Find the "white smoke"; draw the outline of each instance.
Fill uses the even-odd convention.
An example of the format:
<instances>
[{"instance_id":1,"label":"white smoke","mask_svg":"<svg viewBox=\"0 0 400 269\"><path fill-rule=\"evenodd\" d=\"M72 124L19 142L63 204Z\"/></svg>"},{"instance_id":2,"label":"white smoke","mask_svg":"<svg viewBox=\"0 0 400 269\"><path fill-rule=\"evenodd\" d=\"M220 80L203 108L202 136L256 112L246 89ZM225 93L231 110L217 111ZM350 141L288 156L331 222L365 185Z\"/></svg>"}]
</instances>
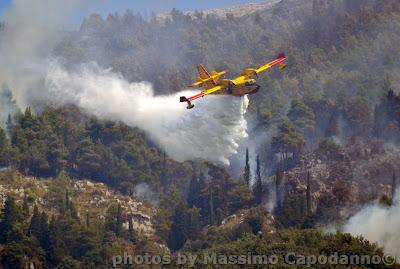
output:
<instances>
[{"instance_id":1,"label":"white smoke","mask_svg":"<svg viewBox=\"0 0 400 269\"><path fill-rule=\"evenodd\" d=\"M157 143L173 158L178 161L198 159L204 159L215 162L229 164L228 158L237 152L240 140L247 136L246 127L246 122L244 118L248 103L247 97L242 98L227 96L209 96L195 102L196 107L191 110L186 110L186 104L179 103L179 96L183 95L188 96L195 94L195 91L186 91L166 96L154 96L152 85L146 82L129 83L120 76L108 70L103 69L94 63L81 66L74 71L69 72L53 61L50 66L45 79L45 92L38 98L45 96L52 105L75 104L86 112L102 119L122 121L131 126L136 126L147 132L153 140Z\"/></svg>"},{"instance_id":2,"label":"white smoke","mask_svg":"<svg viewBox=\"0 0 400 269\"><path fill-rule=\"evenodd\" d=\"M344 231L356 235L360 235L372 242L376 242L381 246L383 246L386 253L400 257L400 231L399 227L400 223L400 199L399 190L391 207L384 207L377 202L364 208L350 219L344 227Z\"/></svg>"},{"instance_id":3,"label":"white smoke","mask_svg":"<svg viewBox=\"0 0 400 269\"><path fill-rule=\"evenodd\" d=\"M84 111L101 119L121 121L129 125L141 128L171 157L178 161L204 159L214 162L229 164L228 158L237 152L239 141L247 136L244 116L248 102L246 97L240 98L221 96L208 97L195 103L195 109L186 110L185 104L179 103L179 95L189 96L195 92L187 91L167 96L154 96L152 87L148 82L129 83L121 76L101 67L94 63L77 66L68 69L64 68L60 61L51 60L57 57L51 54L52 48L61 34L60 29L71 14L85 2L76 0L61 1L45 0L16 0L5 16L6 27L0 38L0 86L2 82L10 88L17 104L23 110L26 106L74 104ZM0 111L0 119L3 123L8 111Z\"/></svg>"}]
</instances>

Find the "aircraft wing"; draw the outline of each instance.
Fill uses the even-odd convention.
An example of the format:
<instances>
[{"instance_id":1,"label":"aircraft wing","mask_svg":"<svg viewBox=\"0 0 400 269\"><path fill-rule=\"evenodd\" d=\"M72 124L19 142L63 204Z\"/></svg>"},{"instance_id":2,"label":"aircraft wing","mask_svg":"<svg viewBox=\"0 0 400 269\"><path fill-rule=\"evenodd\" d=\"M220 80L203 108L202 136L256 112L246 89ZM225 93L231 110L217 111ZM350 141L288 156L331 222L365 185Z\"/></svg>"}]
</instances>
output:
<instances>
[{"instance_id":1,"label":"aircraft wing","mask_svg":"<svg viewBox=\"0 0 400 269\"><path fill-rule=\"evenodd\" d=\"M204 95L207 95L218 91L224 89L224 87L220 85L218 86L216 86L212 88L208 89L204 91L203 90Z\"/></svg>"},{"instance_id":2,"label":"aircraft wing","mask_svg":"<svg viewBox=\"0 0 400 269\"><path fill-rule=\"evenodd\" d=\"M219 85L203 91L198 94L195 95L188 98L184 97L185 96L180 97L180 102L187 102L188 104L187 108L190 109L194 107L194 106L195 105L191 104L191 100L192 101L199 98L204 97L204 96L218 91L224 89L224 86Z\"/></svg>"},{"instance_id":3,"label":"aircraft wing","mask_svg":"<svg viewBox=\"0 0 400 269\"><path fill-rule=\"evenodd\" d=\"M249 68L242 72L242 74L238 77L230 81L232 82L232 83L237 85L245 83L248 79L256 76L260 73L263 72L276 65L279 65L280 70L281 69L285 69L286 67L286 63L285 65L286 58L285 54L280 54L275 60L260 67L256 69L250 68Z\"/></svg>"},{"instance_id":4,"label":"aircraft wing","mask_svg":"<svg viewBox=\"0 0 400 269\"><path fill-rule=\"evenodd\" d=\"M262 66L255 70L256 74L258 74L265 71L270 68L276 65L283 63L286 59L286 58L285 54L280 54L277 59L276 59L273 61ZM285 67L284 65L283 68Z\"/></svg>"}]
</instances>

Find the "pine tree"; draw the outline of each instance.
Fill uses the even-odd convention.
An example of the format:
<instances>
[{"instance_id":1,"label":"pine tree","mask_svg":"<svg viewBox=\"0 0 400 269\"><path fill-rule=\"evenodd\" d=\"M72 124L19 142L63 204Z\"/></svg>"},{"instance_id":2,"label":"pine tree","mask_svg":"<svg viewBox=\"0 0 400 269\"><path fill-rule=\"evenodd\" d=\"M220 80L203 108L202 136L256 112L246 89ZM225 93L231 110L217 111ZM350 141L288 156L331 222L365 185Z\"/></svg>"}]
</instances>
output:
<instances>
[{"instance_id":1,"label":"pine tree","mask_svg":"<svg viewBox=\"0 0 400 269\"><path fill-rule=\"evenodd\" d=\"M306 199L306 204L307 210L306 208L307 216L311 216L312 212L312 205L311 188L311 178L310 171L308 171L307 174L307 182Z\"/></svg>"},{"instance_id":2,"label":"pine tree","mask_svg":"<svg viewBox=\"0 0 400 269\"><path fill-rule=\"evenodd\" d=\"M256 173L255 184L253 192L256 199L257 204L259 204L262 202L263 190L262 178L261 173L260 160L259 155L257 155L256 164Z\"/></svg>"},{"instance_id":3,"label":"pine tree","mask_svg":"<svg viewBox=\"0 0 400 269\"><path fill-rule=\"evenodd\" d=\"M173 220L171 227L170 234L169 232L168 244L169 248L174 251L178 250L184 246L184 245L187 240L187 220L186 209L183 203L184 202L179 202L175 209Z\"/></svg>"},{"instance_id":4,"label":"pine tree","mask_svg":"<svg viewBox=\"0 0 400 269\"><path fill-rule=\"evenodd\" d=\"M28 229L28 234L32 236L32 235L38 238L38 236L40 233L40 217L38 208L36 204L35 204L32 217L30 222L29 231Z\"/></svg>"},{"instance_id":5,"label":"pine tree","mask_svg":"<svg viewBox=\"0 0 400 269\"><path fill-rule=\"evenodd\" d=\"M245 165L244 172L244 179L247 185L250 186L251 176L250 168L249 151L247 147L246 149Z\"/></svg>"}]
</instances>

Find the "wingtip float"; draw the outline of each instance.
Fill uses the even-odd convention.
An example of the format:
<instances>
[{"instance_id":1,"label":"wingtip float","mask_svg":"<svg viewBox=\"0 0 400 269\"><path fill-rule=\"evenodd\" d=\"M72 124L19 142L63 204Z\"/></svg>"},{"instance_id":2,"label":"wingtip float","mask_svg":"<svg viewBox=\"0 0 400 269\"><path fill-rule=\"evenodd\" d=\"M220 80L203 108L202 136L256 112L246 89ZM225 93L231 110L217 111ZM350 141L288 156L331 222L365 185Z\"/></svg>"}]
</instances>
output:
<instances>
[{"instance_id":1,"label":"wingtip float","mask_svg":"<svg viewBox=\"0 0 400 269\"><path fill-rule=\"evenodd\" d=\"M202 64L198 65L199 76L196 78L196 82L187 87L200 87L204 89L202 92L188 98L184 96L180 96L180 102L187 102L187 109L192 109L194 105L192 101L210 94L223 94L237 96L242 96L248 94L255 94L261 87L256 83L256 79L259 73L263 72L274 66L278 66L283 71L287 66L285 53L281 53L275 60L256 69L252 68L249 68L242 72L240 76L234 79L221 79L222 76L228 73L227 70L220 72L212 71L210 74Z\"/></svg>"}]
</instances>

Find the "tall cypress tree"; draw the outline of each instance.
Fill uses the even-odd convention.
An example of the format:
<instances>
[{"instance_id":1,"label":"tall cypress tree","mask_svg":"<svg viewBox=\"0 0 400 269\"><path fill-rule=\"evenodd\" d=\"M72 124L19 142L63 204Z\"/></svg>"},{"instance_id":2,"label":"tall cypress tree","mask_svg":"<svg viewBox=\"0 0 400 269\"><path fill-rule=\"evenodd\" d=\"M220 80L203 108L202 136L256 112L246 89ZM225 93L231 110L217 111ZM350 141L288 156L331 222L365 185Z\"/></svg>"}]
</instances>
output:
<instances>
[{"instance_id":1,"label":"tall cypress tree","mask_svg":"<svg viewBox=\"0 0 400 269\"><path fill-rule=\"evenodd\" d=\"M87 211L86 214L86 228L90 228L90 218L89 211Z\"/></svg>"},{"instance_id":2,"label":"tall cypress tree","mask_svg":"<svg viewBox=\"0 0 400 269\"><path fill-rule=\"evenodd\" d=\"M8 239L8 235L10 231L11 231L14 224L21 220L21 215L15 203L15 199L10 196L7 196L1 216L2 218L0 222L0 243L7 243Z\"/></svg>"},{"instance_id":3,"label":"tall cypress tree","mask_svg":"<svg viewBox=\"0 0 400 269\"><path fill-rule=\"evenodd\" d=\"M256 199L257 204L260 204L262 201L263 192L263 188L261 172L261 167L259 155L257 155L256 162L256 173L255 184L253 192Z\"/></svg>"},{"instance_id":4,"label":"tall cypress tree","mask_svg":"<svg viewBox=\"0 0 400 269\"><path fill-rule=\"evenodd\" d=\"M198 239L201 230L200 219L200 209L196 207L192 207L190 210L189 215L188 233L188 237L192 240L194 240Z\"/></svg>"},{"instance_id":5,"label":"tall cypress tree","mask_svg":"<svg viewBox=\"0 0 400 269\"><path fill-rule=\"evenodd\" d=\"M184 202L179 202L175 209L173 220L171 227L170 234L169 232L168 244L169 248L174 251L178 250L183 247L185 243L187 240L187 218L186 209L183 203Z\"/></svg>"},{"instance_id":6,"label":"tall cypress tree","mask_svg":"<svg viewBox=\"0 0 400 269\"><path fill-rule=\"evenodd\" d=\"M116 220L116 228L115 232L117 236L121 235L122 229L122 208L120 203L118 203L117 213Z\"/></svg>"},{"instance_id":7,"label":"tall cypress tree","mask_svg":"<svg viewBox=\"0 0 400 269\"><path fill-rule=\"evenodd\" d=\"M307 174L307 181L306 198L306 208L307 216L311 216L312 212L312 205L311 188L311 178L310 171L308 171Z\"/></svg>"},{"instance_id":8,"label":"tall cypress tree","mask_svg":"<svg viewBox=\"0 0 400 269\"><path fill-rule=\"evenodd\" d=\"M163 156L162 170L161 168L160 179L164 194L165 192L165 195L168 191L169 187L169 182L167 174L166 156L165 152Z\"/></svg>"},{"instance_id":9,"label":"tall cypress tree","mask_svg":"<svg viewBox=\"0 0 400 269\"><path fill-rule=\"evenodd\" d=\"M131 216L129 219L128 233L129 231L129 240L134 243L136 244L138 241L138 236L136 232L133 227L133 222Z\"/></svg>"},{"instance_id":10,"label":"tall cypress tree","mask_svg":"<svg viewBox=\"0 0 400 269\"><path fill-rule=\"evenodd\" d=\"M276 170L275 179L275 188L276 200L276 204L278 211L282 206L282 192L281 188L283 179L283 174L282 170L281 161L280 163Z\"/></svg>"},{"instance_id":11,"label":"tall cypress tree","mask_svg":"<svg viewBox=\"0 0 400 269\"><path fill-rule=\"evenodd\" d=\"M11 114L8 114L8 116L6 124L7 133L10 138L12 137L13 129L14 129L14 125L12 119Z\"/></svg>"},{"instance_id":12,"label":"tall cypress tree","mask_svg":"<svg viewBox=\"0 0 400 269\"><path fill-rule=\"evenodd\" d=\"M23 204L23 215L26 220L29 216L29 212L30 214L29 209L28 198L26 194L24 195Z\"/></svg>"},{"instance_id":13,"label":"tall cypress tree","mask_svg":"<svg viewBox=\"0 0 400 269\"><path fill-rule=\"evenodd\" d=\"M49 228L48 219L46 213L43 211L40 218L40 230L38 235L38 239L42 247L45 251L49 251L51 246L50 237L50 232Z\"/></svg>"},{"instance_id":14,"label":"tall cypress tree","mask_svg":"<svg viewBox=\"0 0 400 269\"><path fill-rule=\"evenodd\" d=\"M198 200L199 192L199 184L195 169L193 169L193 174L190 182L188 194L187 199L187 203L189 207L191 207L196 204L197 204Z\"/></svg>"},{"instance_id":15,"label":"tall cypress tree","mask_svg":"<svg viewBox=\"0 0 400 269\"><path fill-rule=\"evenodd\" d=\"M214 201L212 188L210 188L210 192L209 205L209 220L210 225L214 225L215 223L215 214Z\"/></svg>"},{"instance_id":16,"label":"tall cypress tree","mask_svg":"<svg viewBox=\"0 0 400 269\"><path fill-rule=\"evenodd\" d=\"M38 238L38 237L40 233L40 216L38 208L36 204L35 204L32 217L31 219L29 228L28 233L30 235L32 235Z\"/></svg>"},{"instance_id":17,"label":"tall cypress tree","mask_svg":"<svg viewBox=\"0 0 400 269\"><path fill-rule=\"evenodd\" d=\"M70 205L69 193L68 189L66 189L65 196L64 206L62 211L64 212L62 213L67 213L69 209Z\"/></svg>"},{"instance_id":18,"label":"tall cypress tree","mask_svg":"<svg viewBox=\"0 0 400 269\"><path fill-rule=\"evenodd\" d=\"M247 147L246 149L245 165L244 172L244 178L245 182L249 187L250 185L251 177L250 164L249 155L249 151Z\"/></svg>"},{"instance_id":19,"label":"tall cypress tree","mask_svg":"<svg viewBox=\"0 0 400 269\"><path fill-rule=\"evenodd\" d=\"M70 216L74 219L77 220L79 219L78 213L76 209L75 204L71 201L70 201L68 209L69 209Z\"/></svg>"}]
</instances>

